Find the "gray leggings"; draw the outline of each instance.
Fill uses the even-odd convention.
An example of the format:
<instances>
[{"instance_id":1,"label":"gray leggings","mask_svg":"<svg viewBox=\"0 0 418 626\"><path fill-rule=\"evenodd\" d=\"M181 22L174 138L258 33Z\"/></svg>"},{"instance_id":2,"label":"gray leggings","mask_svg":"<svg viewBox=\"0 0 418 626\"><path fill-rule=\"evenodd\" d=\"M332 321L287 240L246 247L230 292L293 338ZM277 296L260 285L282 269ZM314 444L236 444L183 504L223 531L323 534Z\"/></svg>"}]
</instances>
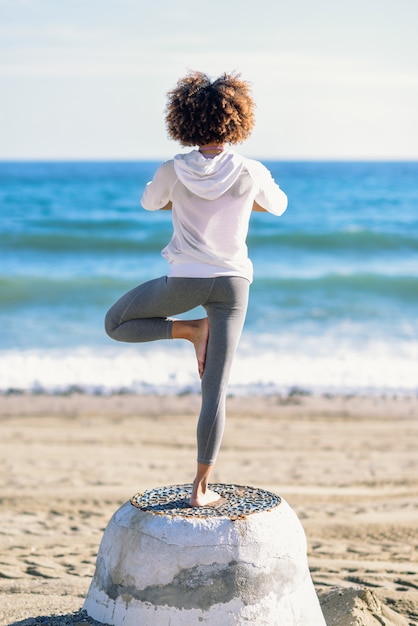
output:
<instances>
[{"instance_id":1,"label":"gray leggings","mask_svg":"<svg viewBox=\"0 0 418 626\"><path fill-rule=\"evenodd\" d=\"M228 277L210 278L176 278L162 277L145 283L129 291L114 304L106 315L105 326L107 334L115 340L127 342L145 342L172 338L172 320L169 316L178 315L201 305L206 309L210 329L204 373L202 379L202 404L197 429L198 462L209 465L214 464L221 444L225 422L225 404L226 392L231 366L241 334L247 309L250 282L243 277Z\"/></svg>"}]
</instances>

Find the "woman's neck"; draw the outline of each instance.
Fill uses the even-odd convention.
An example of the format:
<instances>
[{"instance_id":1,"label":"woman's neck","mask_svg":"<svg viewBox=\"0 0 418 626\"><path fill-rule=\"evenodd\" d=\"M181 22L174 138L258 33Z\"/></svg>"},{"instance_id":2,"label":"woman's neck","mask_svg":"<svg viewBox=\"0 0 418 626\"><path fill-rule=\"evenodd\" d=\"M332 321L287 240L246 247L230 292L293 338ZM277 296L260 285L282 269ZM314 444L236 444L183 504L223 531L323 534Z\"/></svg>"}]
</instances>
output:
<instances>
[{"instance_id":1,"label":"woman's neck","mask_svg":"<svg viewBox=\"0 0 418 626\"><path fill-rule=\"evenodd\" d=\"M199 152L206 158L212 158L222 153L224 149L224 145L222 144L207 144L199 146Z\"/></svg>"}]
</instances>

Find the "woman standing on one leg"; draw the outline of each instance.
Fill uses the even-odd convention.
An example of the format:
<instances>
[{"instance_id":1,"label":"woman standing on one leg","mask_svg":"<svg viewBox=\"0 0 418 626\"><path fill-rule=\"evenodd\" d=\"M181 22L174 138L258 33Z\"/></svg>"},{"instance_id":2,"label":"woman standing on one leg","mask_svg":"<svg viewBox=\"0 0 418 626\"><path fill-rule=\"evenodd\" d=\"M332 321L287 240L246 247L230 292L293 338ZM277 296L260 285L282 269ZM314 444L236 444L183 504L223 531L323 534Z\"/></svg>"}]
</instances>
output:
<instances>
[{"instance_id":1,"label":"woman standing on one leg","mask_svg":"<svg viewBox=\"0 0 418 626\"><path fill-rule=\"evenodd\" d=\"M106 332L115 340L130 342L144 342L162 339L186 339L194 344L202 386L202 403L197 430L197 469L190 501L191 506L204 506L214 502L220 497L207 486L219 449L225 424L225 397L230 370L246 315L249 287L252 280L252 264L247 255L246 239L251 211L266 211L280 216L287 207L287 198L261 163L240 156L224 145L240 143L248 137L254 125L254 105L248 84L237 75L225 74L212 82L205 74L194 72L179 80L175 88L168 93L166 120L169 135L184 146L199 147L162 164L146 187L141 202L146 210L172 210L173 236L162 252L169 264L167 276L152 280L131 290L115 303L106 316ZM207 318L192 320L180 320L172 318L200 305L206 309Z\"/></svg>"}]
</instances>

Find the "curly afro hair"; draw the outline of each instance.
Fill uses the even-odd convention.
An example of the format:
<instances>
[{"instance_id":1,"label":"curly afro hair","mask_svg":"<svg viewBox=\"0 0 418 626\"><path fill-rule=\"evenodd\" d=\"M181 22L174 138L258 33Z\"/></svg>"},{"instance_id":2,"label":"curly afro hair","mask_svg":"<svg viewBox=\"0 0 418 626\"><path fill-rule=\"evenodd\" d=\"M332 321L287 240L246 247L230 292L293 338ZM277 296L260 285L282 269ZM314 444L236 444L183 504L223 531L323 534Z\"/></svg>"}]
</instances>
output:
<instances>
[{"instance_id":1,"label":"curly afro hair","mask_svg":"<svg viewBox=\"0 0 418 626\"><path fill-rule=\"evenodd\" d=\"M168 100L166 108L166 123L168 134L171 138L178 141L184 146L192 146L207 145L213 143L221 144L226 143L237 144L245 140L250 134L254 125L254 114L255 104L251 96L249 84L240 79L240 74L224 74L212 82L206 74L195 71L178 80L176 87L168 92Z\"/></svg>"}]
</instances>

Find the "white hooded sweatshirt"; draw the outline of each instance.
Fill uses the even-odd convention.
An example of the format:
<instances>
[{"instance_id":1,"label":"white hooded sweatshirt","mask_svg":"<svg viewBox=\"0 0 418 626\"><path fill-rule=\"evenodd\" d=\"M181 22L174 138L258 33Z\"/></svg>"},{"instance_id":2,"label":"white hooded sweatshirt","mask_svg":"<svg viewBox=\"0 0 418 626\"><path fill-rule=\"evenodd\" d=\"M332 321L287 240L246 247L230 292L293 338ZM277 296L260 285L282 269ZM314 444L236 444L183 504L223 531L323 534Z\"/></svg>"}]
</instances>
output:
<instances>
[{"instance_id":1,"label":"white hooded sweatshirt","mask_svg":"<svg viewBox=\"0 0 418 626\"><path fill-rule=\"evenodd\" d=\"M230 150L226 150L213 158L205 158L197 149L188 153L175 156L173 160L163 163L157 170L152 181L148 183L141 199L142 206L149 211L161 209L171 200L172 205L173 237L162 253L170 265L168 276L177 277L206 278L220 276L241 276L252 282L253 270L246 244L249 222L254 202L270 213L279 216L287 209L287 196L274 181L269 171L258 161L247 159Z\"/></svg>"}]
</instances>

